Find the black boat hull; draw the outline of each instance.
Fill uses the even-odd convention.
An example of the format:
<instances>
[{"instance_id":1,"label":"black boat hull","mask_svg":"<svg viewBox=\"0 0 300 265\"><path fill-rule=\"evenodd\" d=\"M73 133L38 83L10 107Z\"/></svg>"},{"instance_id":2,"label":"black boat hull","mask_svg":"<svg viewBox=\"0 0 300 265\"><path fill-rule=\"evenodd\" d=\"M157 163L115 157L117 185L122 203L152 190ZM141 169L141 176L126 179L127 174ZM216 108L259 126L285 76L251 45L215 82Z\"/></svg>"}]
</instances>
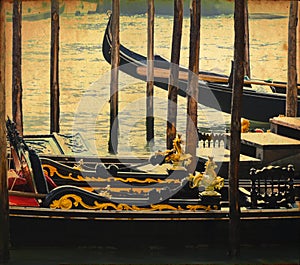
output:
<instances>
[{"instance_id":1,"label":"black boat hull","mask_svg":"<svg viewBox=\"0 0 300 265\"><path fill-rule=\"evenodd\" d=\"M146 244L165 244L180 247L191 244L201 244L228 245L228 239L229 219L227 210L219 210L175 213L171 211L153 212L100 211L65 210L42 209L26 207L10 207L10 216L11 241L14 246L21 245L38 245L42 242L44 246L48 245L57 246L61 245L78 246L96 245L109 246L117 244L124 247L129 243L131 247L137 248L142 247ZM300 224L299 211L289 210L244 210L241 214L241 244L250 244L254 245L265 244L286 244L299 245L299 230Z\"/></svg>"},{"instance_id":2,"label":"black boat hull","mask_svg":"<svg viewBox=\"0 0 300 265\"><path fill-rule=\"evenodd\" d=\"M260 93L245 87L243 92L242 103L242 117L259 122L269 122L269 119L285 113L286 103L286 95L279 93ZM198 102L203 105L229 114L231 113L231 107L232 89L226 84L199 81L199 91ZM138 67L147 67L147 58L128 49L122 45L120 45L120 70L138 79L146 81L146 76L138 73ZM107 26L103 41L102 51L104 57L109 64L111 60L110 55L112 39L110 25L111 18ZM154 67L162 69L170 69L171 63L159 56L155 56L154 63ZM154 76L154 85L168 91L168 78L162 77ZM181 96L187 96L187 90L188 80L184 80L180 79L178 83L178 94ZM217 77L228 77L226 76L210 72L200 71L199 74L206 74ZM180 67L180 72L188 72L188 69ZM298 113L300 113L300 99L298 95Z\"/></svg>"}]
</instances>

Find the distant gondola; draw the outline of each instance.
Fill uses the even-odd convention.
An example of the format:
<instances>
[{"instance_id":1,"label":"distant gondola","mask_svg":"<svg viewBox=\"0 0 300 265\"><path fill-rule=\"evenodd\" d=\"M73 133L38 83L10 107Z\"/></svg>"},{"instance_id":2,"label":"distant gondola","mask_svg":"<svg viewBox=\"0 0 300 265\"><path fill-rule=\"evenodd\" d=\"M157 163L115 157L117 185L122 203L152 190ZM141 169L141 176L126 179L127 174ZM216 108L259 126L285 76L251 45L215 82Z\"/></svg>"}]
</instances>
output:
<instances>
[{"instance_id":1,"label":"distant gondola","mask_svg":"<svg viewBox=\"0 0 300 265\"><path fill-rule=\"evenodd\" d=\"M243 91L242 108L242 117L258 122L269 122L270 118L285 114L286 100L286 95L282 93L278 93L258 92L250 87L245 86ZM200 71L198 75L205 75L212 79L221 80L217 82L211 82L199 80L199 93L198 102L203 105L227 113L231 114L231 107L232 89L228 83L223 80L228 80L228 76L210 72ZM146 75L141 72L147 65L147 58L128 49L120 44L120 70L136 78L146 81ZM158 70L154 75L154 83L156 86L166 90L168 89L168 74L166 74L166 70L170 69L170 62L169 62L160 56L156 55L154 61L154 67ZM112 36L111 31L111 19L110 17L104 36L102 49L105 60L110 63L111 57L110 55L111 51ZM179 78L179 95L186 96L187 87L188 81L186 77L189 70L180 66L180 73L186 78ZM274 86L284 86L284 83L280 82L274 84ZM300 113L300 99L298 95L298 113Z\"/></svg>"}]
</instances>

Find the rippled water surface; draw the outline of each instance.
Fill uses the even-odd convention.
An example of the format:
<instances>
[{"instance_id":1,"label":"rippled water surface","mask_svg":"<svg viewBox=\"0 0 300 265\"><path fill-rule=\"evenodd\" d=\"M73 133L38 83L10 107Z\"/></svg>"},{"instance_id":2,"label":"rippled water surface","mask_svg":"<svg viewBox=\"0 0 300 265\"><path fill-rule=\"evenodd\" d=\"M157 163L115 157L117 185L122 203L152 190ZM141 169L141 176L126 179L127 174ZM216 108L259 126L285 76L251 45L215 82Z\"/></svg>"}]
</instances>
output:
<instances>
[{"instance_id":1,"label":"rippled water surface","mask_svg":"<svg viewBox=\"0 0 300 265\"><path fill-rule=\"evenodd\" d=\"M107 154L109 118L109 94L110 66L104 59L102 53L102 40L108 20L105 4L99 13L87 14L96 9L96 4L91 1L65 1L65 9L60 18L60 71L59 75L60 85L60 125L62 133L80 132L95 144L100 155ZM50 19L34 21L23 21L22 28L22 67L24 128L25 134L45 134L49 133L50 99L49 89L50 71ZM281 80L286 80L287 72L287 48L288 6L285 1L277 1L277 4L267 5L264 10L259 4L249 3L250 20L251 68L253 78ZM228 1L210 1L216 5L212 10L217 11L213 17L208 11L201 19L201 32L200 69L229 74L233 51L234 39L232 5L228 7ZM119 116L120 123L119 152L131 152L146 153L150 151L145 141L145 95L146 83L120 73ZM128 1L139 7L135 13L132 5L130 11L122 12L120 19L120 38L123 45L140 54L147 55L147 24L146 7L143 13L139 1ZM169 59L171 55L173 1L158 1L155 23L155 53ZM167 92L155 87L154 103L155 113L155 139L153 149L164 149L165 141L167 106ZM199 105L199 125L203 130L223 131L229 125L229 115L220 113ZM181 56L181 65L187 66L189 53L189 15L185 6ZM186 119L186 98L179 98L178 131L184 135ZM8 75L7 84L11 88L11 31L12 23L7 22ZM39 7L41 1L31 1L22 3L24 12ZM10 112L10 93L8 93L8 112Z\"/></svg>"}]
</instances>

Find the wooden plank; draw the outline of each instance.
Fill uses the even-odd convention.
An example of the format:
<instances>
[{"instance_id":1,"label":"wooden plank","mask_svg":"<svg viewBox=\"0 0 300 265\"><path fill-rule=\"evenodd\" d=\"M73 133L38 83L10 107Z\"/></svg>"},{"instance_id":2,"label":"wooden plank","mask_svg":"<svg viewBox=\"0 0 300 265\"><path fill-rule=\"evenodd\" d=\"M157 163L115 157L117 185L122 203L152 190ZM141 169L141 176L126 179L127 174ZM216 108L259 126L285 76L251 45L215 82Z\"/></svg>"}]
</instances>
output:
<instances>
[{"instance_id":1,"label":"wooden plank","mask_svg":"<svg viewBox=\"0 0 300 265\"><path fill-rule=\"evenodd\" d=\"M228 173L230 158L230 152L228 149L220 148L199 148L197 151L197 155L199 158L199 162L206 163L204 162L208 161L208 156L213 157L215 163L216 163L217 167L215 170L219 176L224 177L222 178L228 179ZM242 179L248 179L250 170L253 167L259 167L263 164L261 164L261 160L247 155L240 154L239 173L239 180Z\"/></svg>"},{"instance_id":2,"label":"wooden plank","mask_svg":"<svg viewBox=\"0 0 300 265\"><path fill-rule=\"evenodd\" d=\"M154 0L148 0L148 12L147 29L148 27L147 34L147 73L146 104L146 138L147 142L153 141L154 135L154 110L153 105L154 99L153 101L154 91L154 79L153 75L154 63L154 15L155 13Z\"/></svg>"},{"instance_id":3,"label":"wooden plank","mask_svg":"<svg viewBox=\"0 0 300 265\"><path fill-rule=\"evenodd\" d=\"M42 194L29 192L16 191L10 190L9 193L9 195L14 196L29 198L43 199L46 198L47 195L46 194Z\"/></svg>"},{"instance_id":4,"label":"wooden plank","mask_svg":"<svg viewBox=\"0 0 300 265\"><path fill-rule=\"evenodd\" d=\"M241 136L241 140L242 142L250 144L254 146L262 146L260 147L269 146L275 146L282 147L287 146L300 147L300 141L276 134L272 133L254 133L248 132L250 133L242 133Z\"/></svg>"},{"instance_id":5,"label":"wooden plank","mask_svg":"<svg viewBox=\"0 0 300 265\"><path fill-rule=\"evenodd\" d=\"M59 118L60 114L59 89L59 0L51 0L51 49L50 84L50 133L59 132Z\"/></svg>"},{"instance_id":6,"label":"wooden plank","mask_svg":"<svg viewBox=\"0 0 300 265\"><path fill-rule=\"evenodd\" d=\"M22 58L21 60L22 54L22 40L21 42L22 35L21 31L22 23L22 0L14 0L13 5L13 52L12 57L13 55L12 62L13 66L12 77L12 104L13 120L16 124L17 129L20 135L23 136L23 124L22 101Z\"/></svg>"},{"instance_id":7,"label":"wooden plank","mask_svg":"<svg viewBox=\"0 0 300 265\"><path fill-rule=\"evenodd\" d=\"M5 127L6 111L6 103L5 96L6 92L5 83L5 72L6 58L5 35L5 14L4 1L0 1L0 61L0 125L1 123L0 130L0 263L6 263L9 259L9 215L8 204L7 181L7 165L6 156L7 147Z\"/></svg>"},{"instance_id":8,"label":"wooden plank","mask_svg":"<svg viewBox=\"0 0 300 265\"><path fill-rule=\"evenodd\" d=\"M275 117L271 119L270 118L270 123L275 125L279 125L285 127L291 128L300 131L300 118L298 117Z\"/></svg>"},{"instance_id":9,"label":"wooden plank","mask_svg":"<svg viewBox=\"0 0 300 265\"><path fill-rule=\"evenodd\" d=\"M273 161L280 160L286 157L298 154L300 151L300 141L280 135L272 133L241 133L241 151L243 154L255 157L261 160L262 164L266 165Z\"/></svg>"},{"instance_id":10,"label":"wooden plank","mask_svg":"<svg viewBox=\"0 0 300 265\"><path fill-rule=\"evenodd\" d=\"M275 117L271 119L270 120L270 131L274 133L288 137L295 139L300 140L300 117Z\"/></svg>"},{"instance_id":11,"label":"wooden plank","mask_svg":"<svg viewBox=\"0 0 300 265\"><path fill-rule=\"evenodd\" d=\"M270 118L270 123L278 124L281 125L285 126L299 130L300 130L300 117L275 117L271 119Z\"/></svg>"},{"instance_id":12,"label":"wooden plank","mask_svg":"<svg viewBox=\"0 0 300 265\"><path fill-rule=\"evenodd\" d=\"M240 251L240 218L239 195L238 189L239 183L238 181L239 171L240 143L241 127L241 119L242 101L244 78L245 43L245 0L235 0L234 19L234 28L235 32L234 47L234 64L233 83L232 104L231 108L230 149L229 178L229 203L230 207L229 214L230 218L229 225L229 254L232 258L238 256Z\"/></svg>"}]
</instances>

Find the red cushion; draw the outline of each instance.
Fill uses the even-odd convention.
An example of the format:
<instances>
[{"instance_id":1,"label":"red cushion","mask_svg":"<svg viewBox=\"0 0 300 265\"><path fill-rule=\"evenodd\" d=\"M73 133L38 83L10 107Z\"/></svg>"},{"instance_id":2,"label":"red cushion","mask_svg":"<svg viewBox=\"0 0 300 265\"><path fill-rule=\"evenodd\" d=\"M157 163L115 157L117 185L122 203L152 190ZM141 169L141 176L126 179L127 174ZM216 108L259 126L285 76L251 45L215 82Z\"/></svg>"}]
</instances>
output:
<instances>
[{"instance_id":1,"label":"red cushion","mask_svg":"<svg viewBox=\"0 0 300 265\"><path fill-rule=\"evenodd\" d=\"M26 185L27 182L25 178L21 177L13 170L9 170L7 174L8 180L8 189L12 189L15 186Z\"/></svg>"}]
</instances>

